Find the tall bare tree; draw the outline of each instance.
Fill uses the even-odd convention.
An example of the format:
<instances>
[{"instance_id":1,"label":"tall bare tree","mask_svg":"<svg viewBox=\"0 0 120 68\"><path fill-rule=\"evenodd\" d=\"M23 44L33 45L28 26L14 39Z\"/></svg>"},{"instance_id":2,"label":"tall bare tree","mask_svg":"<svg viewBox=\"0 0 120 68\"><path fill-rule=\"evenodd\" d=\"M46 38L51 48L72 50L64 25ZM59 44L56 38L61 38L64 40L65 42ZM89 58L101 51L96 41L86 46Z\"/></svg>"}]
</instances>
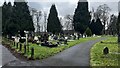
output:
<instances>
[{"instance_id":1,"label":"tall bare tree","mask_svg":"<svg viewBox=\"0 0 120 68\"><path fill-rule=\"evenodd\" d=\"M44 31L47 32L47 15L45 11L44 14Z\"/></svg>"},{"instance_id":2,"label":"tall bare tree","mask_svg":"<svg viewBox=\"0 0 120 68\"><path fill-rule=\"evenodd\" d=\"M100 5L97 9L96 13L95 14L96 18L100 18L104 26L103 30L103 34L105 34L106 25L108 25L109 13L111 10L108 6L107 4L102 4L104 5Z\"/></svg>"},{"instance_id":3,"label":"tall bare tree","mask_svg":"<svg viewBox=\"0 0 120 68\"><path fill-rule=\"evenodd\" d=\"M67 31L68 30L72 30L73 28L72 22L73 20L73 16L68 14L69 15L67 15L63 18L65 18L65 25L64 25Z\"/></svg>"},{"instance_id":4,"label":"tall bare tree","mask_svg":"<svg viewBox=\"0 0 120 68\"><path fill-rule=\"evenodd\" d=\"M30 7L31 14L34 20L34 16L36 20L36 22L34 22L34 27L36 28L36 32L40 33L40 25L39 21L41 20L42 16L42 12L40 11L35 10L37 9L31 8Z\"/></svg>"}]
</instances>

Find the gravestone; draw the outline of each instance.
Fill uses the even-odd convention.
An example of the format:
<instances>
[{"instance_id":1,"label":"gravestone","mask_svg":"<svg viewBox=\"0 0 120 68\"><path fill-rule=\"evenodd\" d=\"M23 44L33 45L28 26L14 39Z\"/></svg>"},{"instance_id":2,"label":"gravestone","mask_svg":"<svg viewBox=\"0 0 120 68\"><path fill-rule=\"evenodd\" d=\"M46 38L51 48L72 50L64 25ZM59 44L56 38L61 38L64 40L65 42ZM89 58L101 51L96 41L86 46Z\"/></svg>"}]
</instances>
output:
<instances>
[{"instance_id":1,"label":"gravestone","mask_svg":"<svg viewBox=\"0 0 120 68\"><path fill-rule=\"evenodd\" d=\"M68 37L66 36L63 38L66 40L68 40Z\"/></svg>"},{"instance_id":2,"label":"gravestone","mask_svg":"<svg viewBox=\"0 0 120 68\"><path fill-rule=\"evenodd\" d=\"M69 36L68 34L68 40L72 39L71 38L70 34Z\"/></svg>"},{"instance_id":3,"label":"gravestone","mask_svg":"<svg viewBox=\"0 0 120 68\"><path fill-rule=\"evenodd\" d=\"M18 36L16 37L15 38L15 42L18 43L20 39Z\"/></svg>"},{"instance_id":4,"label":"gravestone","mask_svg":"<svg viewBox=\"0 0 120 68\"><path fill-rule=\"evenodd\" d=\"M59 40L59 44L61 44L64 40L64 38L60 37L62 38L58 39Z\"/></svg>"},{"instance_id":5,"label":"gravestone","mask_svg":"<svg viewBox=\"0 0 120 68\"><path fill-rule=\"evenodd\" d=\"M43 42L48 41L49 37L49 35L45 33L45 34L41 36L41 42Z\"/></svg>"},{"instance_id":6,"label":"gravestone","mask_svg":"<svg viewBox=\"0 0 120 68\"><path fill-rule=\"evenodd\" d=\"M58 40L58 36L56 35L54 35L54 40Z\"/></svg>"},{"instance_id":7,"label":"gravestone","mask_svg":"<svg viewBox=\"0 0 120 68\"><path fill-rule=\"evenodd\" d=\"M68 39L64 40L64 44L67 44L68 46L67 40Z\"/></svg>"},{"instance_id":8,"label":"gravestone","mask_svg":"<svg viewBox=\"0 0 120 68\"><path fill-rule=\"evenodd\" d=\"M80 34L80 38L82 38L82 34Z\"/></svg>"},{"instance_id":9,"label":"gravestone","mask_svg":"<svg viewBox=\"0 0 120 68\"><path fill-rule=\"evenodd\" d=\"M45 41L41 43L41 46L49 46L49 43L46 41Z\"/></svg>"},{"instance_id":10,"label":"gravestone","mask_svg":"<svg viewBox=\"0 0 120 68\"><path fill-rule=\"evenodd\" d=\"M82 38L85 38L85 35L83 34Z\"/></svg>"},{"instance_id":11,"label":"gravestone","mask_svg":"<svg viewBox=\"0 0 120 68\"><path fill-rule=\"evenodd\" d=\"M39 40L37 36L35 36L34 38L34 42L35 41Z\"/></svg>"},{"instance_id":12,"label":"gravestone","mask_svg":"<svg viewBox=\"0 0 120 68\"><path fill-rule=\"evenodd\" d=\"M76 36L74 34L73 38L74 36L73 40L76 40Z\"/></svg>"},{"instance_id":13,"label":"gravestone","mask_svg":"<svg viewBox=\"0 0 120 68\"><path fill-rule=\"evenodd\" d=\"M71 36L71 40L74 40L74 36L73 35L69 35Z\"/></svg>"},{"instance_id":14,"label":"gravestone","mask_svg":"<svg viewBox=\"0 0 120 68\"><path fill-rule=\"evenodd\" d=\"M28 42L32 42L33 41L33 37L28 37Z\"/></svg>"},{"instance_id":15,"label":"gravestone","mask_svg":"<svg viewBox=\"0 0 120 68\"><path fill-rule=\"evenodd\" d=\"M48 41L48 36L49 38L48 34L44 34L43 38L44 40L45 42L45 40Z\"/></svg>"},{"instance_id":16,"label":"gravestone","mask_svg":"<svg viewBox=\"0 0 120 68\"><path fill-rule=\"evenodd\" d=\"M93 38L94 37L97 35L93 34Z\"/></svg>"},{"instance_id":17,"label":"gravestone","mask_svg":"<svg viewBox=\"0 0 120 68\"><path fill-rule=\"evenodd\" d=\"M57 47L59 45L55 44L52 44L52 42L44 41L46 42L42 42L41 45L42 46L53 47Z\"/></svg>"},{"instance_id":18,"label":"gravestone","mask_svg":"<svg viewBox=\"0 0 120 68\"><path fill-rule=\"evenodd\" d=\"M63 43L68 45L67 41L68 39L68 37L66 36L64 41L65 42Z\"/></svg>"},{"instance_id":19,"label":"gravestone","mask_svg":"<svg viewBox=\"0 0 120 68\"><path fill-rule=\"evenodd\" d=\"M103 54L106 55L110 52L109 51L108 47L105 47L103 51Z\"/></svg>"},{"instance_id":20,"label":"gravestone","mask_svg":"<svg viewBox=\"0 0 120 68\"><path fill-rule=\"evenodd\" d=\"M53 40L51 34L49 37L49 40Z\"/></svg>"}]
</instances>

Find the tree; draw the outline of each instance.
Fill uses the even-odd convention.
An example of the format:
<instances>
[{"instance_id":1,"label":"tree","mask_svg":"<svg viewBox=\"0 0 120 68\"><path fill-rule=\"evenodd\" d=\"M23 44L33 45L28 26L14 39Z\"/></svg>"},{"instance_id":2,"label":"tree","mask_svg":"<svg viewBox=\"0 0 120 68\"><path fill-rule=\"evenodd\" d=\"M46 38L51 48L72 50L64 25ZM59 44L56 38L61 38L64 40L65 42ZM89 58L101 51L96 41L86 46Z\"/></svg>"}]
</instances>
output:
<instances>
[{"instance_id":1,"label":"tree","mask_svg":"<svg viewBox=\"0 0 120 68\"><path fill-rule=\"evenodd\" d=\"M108 29L107 29L110 35L114 35L117 34L117 18L113 13L110 17L110 22L108 26Z\"/></svg>"},{"instance_id":2,"label":"tree","mask_svg":"<svg viewBox=\"0 0 120 68\"><path fill-rule=\"evenodd\" d=\"M74 30L77 32L81 32L79 33L83 34L87 28L89 24L90 18L90 14L88 10L88 4L87 0L83 1L85 2L80 2L84 0L80 0L78 3L78 5L75 11L73 18L73 22Z\"/></svg>"},{"instance_id":3,"label":"tree","mask_svg":"<svg viewBox=\"0 0 120 68\"><path fill-rule=\"evenodd\" d=\"M118 43L120 43L120 11L118 16L117 23L117 29L118 39Z\"/></svg>"},{"instance_id":4,"label":"tree","mask_svg":"<svg viewBox=\"0 0 120 68\"><path fill-rule=\"evenodd\" d=\"M25 30L28 31L34 31L34 27L32 18L29 11L29 6L26 4L28 3L24 1L26 0L22 0L22 2L19 2L19 0L15 0L13 8L14 18L14 23L18 24L19 29L21 37L22 36L24 36L24 32Z\"/></svg>"},{"instance_id":5,"label":"tree","mask_svg":"<svg viewBox=\"0 0 120 68\"><path fill-rule=\"evenodd\" d=\"M72 30L73 28L72 22L73 20L73 16L68 14L68 16L67 14L64 18L65 22L63 23L65 23L64 26L66 29L67 30Z\"/></svg>"},{"instance_id":6,"label":"tree","mask_svg":"<svg viewBox=\"0 0 120 68\"><path fill-rule=\"evenodd\" d=\"M44 32L47 32L47 21L46 23L47 19L47 14L48 13L44 12Z\"/></svg>"},{"instance_id":7,"label":"tree","mask_svg":"<svg viewBox=\"0 0 120 68\"><path fill-rule=\"evenodd\" d=\"M111 10L108 6L107 4L102 4L104 5L101 5L97 8L96 15L95 14L96 18L100 18L104 26L103 29L103 34L105 34L106 25L108 25L107 22L109 18L109 11Z\"/></svg>"},{"instance_id":8,"label":"tree","mask_svg":"<svg viewBox=\"0 0 120 68\"><path fill-rule=\"evenodd\" d=\"M37 23L36 28L37 26L37 31L40 35L40 26L39 21L41 20L42 14L40 10L39 12L36 12L35 16L36 14Z\"/></svg>"},{"instance_id":9,"label":"tree","mask_svg":"<svg viewBox=\"0 0 120 68\"><path fill-rule=\"evenodd\" d=\"M8 35L10 38L12 34L13 36L15 32L11 32L11 30L9 31L10 28L8 27L11 23L12 21L13 23L13 16L12 18L13 14L13 10L12 12L13 8L10 1L8 4L7 4L5 1L4 4L2 7L2 15L3 13L2 17L2 21L3 19L2 24L2 31L4 36L7 35ZM16 28L13 30L12 31L16 30Z\"/></svg>"},{"instance_id":10,"label":"tree","mask_svg":"<svg viewBox=\"0 0 120 68\"><path fill-rule=\"evenodd\" d=\"M100 35L101 35L103 27L103 26L99 18L96 20L96 23L94 19L92 21L89 27L90 27L91 30L93 34Z\"/></svg>"},{"instance_id":11,"label":"tree","mask_svg":"<svg viewBox=\"0 0 120 68\"><path fill-rule=\"evenodd\" d=\"M62 28L61 24L59 20L57 11L55 5L53 4L50 9L50 12L48 17L47 30L48 32L57 33L61 32Z\"/></svg>"},{"instance_id":12,"label":"tree","mask_svg":"<svg viewBox=\"0 0 120 68\"><path fill-rule=\"evenodd\" d=\"M95 20L93 19L90 24L89 26L90 30L91 28L92 34L95 34L95 28L96 30L95 25L96 27L95 22Z\"/></svg>"},{"instance_id":13,"label":"tree","mask_svg":"<svg viewBox=\"0 0 120 68\"><path fill-rule=\"evenodd\" d=\"M2 7L2 29L3 35L7 33L4 32L6 32L5 28L6 20L6 15L7 7L7 3L5 1Z\"/></svg>"},{"instance_id":14,"label":"tree","mask_svg":"<svg viewBox=\"0 0 120 68\"><path fill-rule=\"evenodd\" d=\"M2 35L2 7L0 5L0 30L1 34L0 32L0 39Z\"/></svg>"},{"instance_id":15,"label":"tree","mask_svg":"<svg viewBox=\"0 0 120 68\"><path fill-rule=\"evenodd\" d=\"M85 32L86 35L88 36L92 36L92 32L90 28L88 27Z\"/></svg>"},{"instance_id":16,"label":"tree","mask_svg":"<svg viewBox=\"0 0 120 68\"><path fill-rule=\"evenodd\" d=\"M103 26L101 20L98 18L95 23L96 27L95 26L96 30L95 34L99 35L103 34L102 33Z\"/></svg>"}]
</instances>

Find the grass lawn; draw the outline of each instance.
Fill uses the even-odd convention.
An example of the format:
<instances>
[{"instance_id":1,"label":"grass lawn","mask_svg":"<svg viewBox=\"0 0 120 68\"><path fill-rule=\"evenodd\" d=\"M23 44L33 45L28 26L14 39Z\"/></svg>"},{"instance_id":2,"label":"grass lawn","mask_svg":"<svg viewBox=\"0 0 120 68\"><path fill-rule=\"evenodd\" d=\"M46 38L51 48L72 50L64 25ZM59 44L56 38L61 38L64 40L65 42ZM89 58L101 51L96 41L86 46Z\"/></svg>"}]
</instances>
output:
<instances>
[{"instance_id":1,"label":"grass lawn","mask_svg":"<svg viewBox=\"0 0 120 68\"><path fill-rule=\"evenodd\" d=\"M33 46L34 50L34 59L42 59L55 55L55 54L60 52L75 45L77 44L91 40L95 40L99 38L100 37L90 37L86 38L80 38L80 40L77 40L69 42L68 41L68 45L59 45L58 47L54 47L52 48L41 46L36 44L28 43L30 44L29 47L29 53L28 50L26 54L23 55L26 56L28 58L32 57L31 56L31 51L30 50ZM12 45L10 46L15 49L16 49L16 51L20 52L19 51L19 46L17 50L16 48L16 47ZM24 53L24 49L22 46L22 50L21 53ZM7 42L8 42L8 41L7 40Z\"/></svg>"},{"instance_id":2,"label":"grass lawn","mask_svg":"<svg viewBox=\"0 0 120 68\"><path fill-rule=\"evenodd\" d=\"M104 41L96 43L92 48L91 50L91 54L90 65L93 66L118 66L118 61L120 58L120 53L118 51L117 37L108 37L108 39ZM109 54L105 55L103 53L103 49L106 47L110 48L109 49Z\"/></svg>"}]
</instances>

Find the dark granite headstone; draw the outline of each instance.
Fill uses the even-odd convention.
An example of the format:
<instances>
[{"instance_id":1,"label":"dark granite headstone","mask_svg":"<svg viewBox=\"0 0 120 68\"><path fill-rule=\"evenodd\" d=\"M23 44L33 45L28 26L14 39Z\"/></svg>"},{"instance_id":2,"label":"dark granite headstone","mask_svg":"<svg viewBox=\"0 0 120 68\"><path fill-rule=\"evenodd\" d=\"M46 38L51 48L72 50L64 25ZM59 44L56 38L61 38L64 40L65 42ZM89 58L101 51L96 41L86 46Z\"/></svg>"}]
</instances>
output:
<instances>
[{"instance_id":1,"label":"dark granite headstone","mask_svg":"<svg viewBox=\"0 0 120 68\"><path fill-rule=\"evenodd\" d=\"M108 47L105 47L103 51L103 54L106 55L110 52L109 51Z\"/></svg>"}]
</instances>

